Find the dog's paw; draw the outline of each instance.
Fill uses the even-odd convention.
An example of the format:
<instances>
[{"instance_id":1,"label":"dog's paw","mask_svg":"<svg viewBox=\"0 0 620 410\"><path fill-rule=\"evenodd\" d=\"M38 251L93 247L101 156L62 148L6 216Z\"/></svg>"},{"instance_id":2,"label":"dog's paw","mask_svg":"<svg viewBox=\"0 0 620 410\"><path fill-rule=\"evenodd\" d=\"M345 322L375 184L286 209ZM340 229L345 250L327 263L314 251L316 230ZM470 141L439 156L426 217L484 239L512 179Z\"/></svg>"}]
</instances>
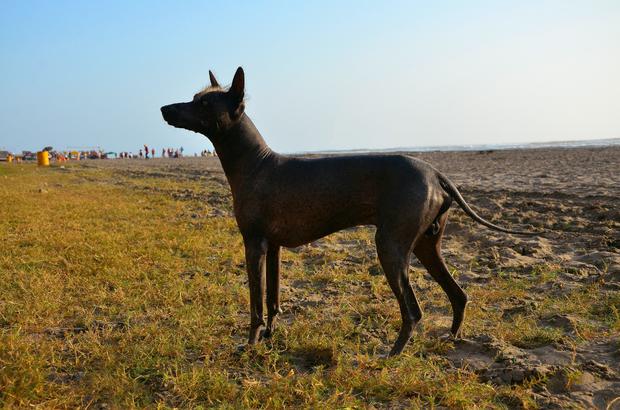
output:
<instances>
[{"instance_id":1,"label":"dog's paw","mask_svg":"<svg viewBox=\"0 0 620 410\"><path fill-rule=\"evenodd\" d=\"M273 332L271 329L267 328L262 331L260 338L262 340L271 338L273 334Z\"/></svg>"},{"instance_id":2,"label":"dog's paw","mask_svg":"<svg viewBox=\"0 0 620 410\"><path fill-rule=\"evenodd\" d=\"M238 344L234 349L233 354L236 355L241 355L247 351L248 351L248 348L251 347L250 345L246 344Z\"/></svg>"}]
</instances>

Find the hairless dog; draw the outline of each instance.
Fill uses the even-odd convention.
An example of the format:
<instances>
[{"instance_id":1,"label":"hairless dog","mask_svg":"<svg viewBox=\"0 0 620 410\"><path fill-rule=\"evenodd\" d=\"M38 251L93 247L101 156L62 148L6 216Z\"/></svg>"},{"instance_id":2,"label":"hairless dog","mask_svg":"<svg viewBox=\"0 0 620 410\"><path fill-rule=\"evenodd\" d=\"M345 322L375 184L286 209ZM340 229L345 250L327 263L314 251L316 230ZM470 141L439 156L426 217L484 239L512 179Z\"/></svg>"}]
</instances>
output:
<instances>
[{"instance_id":1,"label":"hairless dog","mask_svg":"<svg viewBox=\"0 0 620 410\"><path fill-rule=\"evenodd\" d=\"M375 239L378 257L388 282L398 301L402 318L401 330L389 355L401 354L423 314L407 276L412 251L446 293L452 305L453 317L451 332L457 338L464 318L467 296L451 275L440 254L441 240L453 199L474 220L494 230L517 234L533 234L505 229L480 218L468 205L452 182L426 162L404 155L356 155L320 158L303 158L281 155L271 150L244 111L244 72L239 66L229 89L221 87L213 74L209 72L211 86L197 93L191 101L163 106L161 110L164 119L170 125L203 134L210 139L219 157L232 191L235 217L244 241L247 271L249 280L251 318L248 344L254 344L262 337L270 337L274 331L276 317L280 312L280 247L296 247L349 227L361 225L376 225ZM263 306L266 291L267 323L263 320Z\"/></svg>"}]
</instances>

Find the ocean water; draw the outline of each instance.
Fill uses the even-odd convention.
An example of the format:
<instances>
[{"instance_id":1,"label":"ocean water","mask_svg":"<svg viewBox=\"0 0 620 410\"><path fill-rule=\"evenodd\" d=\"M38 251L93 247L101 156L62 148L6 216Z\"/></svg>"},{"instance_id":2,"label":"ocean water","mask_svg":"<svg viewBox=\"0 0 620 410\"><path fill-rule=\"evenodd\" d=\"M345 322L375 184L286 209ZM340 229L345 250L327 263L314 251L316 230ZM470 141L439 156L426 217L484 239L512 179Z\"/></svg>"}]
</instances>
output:
<instances>
[{"instance_id":1,"label":"ocean water","mask_svg":"<svg viewBox=\"0 0 620 410\"><path fill-rule=\"evenodd\" d=\"M347 150L325 151L303 152L297 154L331 154L354 153L383 152L383 153L396 152L421 152L444 151L479 151L500 150L523 149L556 148L602 147L615 146L620 146L620 138L610 138L608 139L578 140L572 141L564 141L525 143L499 144L461 145L433 146L407 147L400 147L385 149L363 149Z\"/></svg>"}]
</instances>

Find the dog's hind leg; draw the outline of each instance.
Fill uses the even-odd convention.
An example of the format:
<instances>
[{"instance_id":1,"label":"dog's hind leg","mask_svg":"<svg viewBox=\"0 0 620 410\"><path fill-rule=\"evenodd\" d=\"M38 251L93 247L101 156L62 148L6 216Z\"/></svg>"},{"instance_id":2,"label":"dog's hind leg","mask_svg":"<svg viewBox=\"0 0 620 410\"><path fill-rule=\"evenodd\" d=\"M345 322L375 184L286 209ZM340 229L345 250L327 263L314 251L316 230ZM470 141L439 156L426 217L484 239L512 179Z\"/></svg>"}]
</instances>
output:
<instances>
[{"instance_id":1,"label":"dog's hind leg","mask_svg":"<svg viewBox=\"0 0 620 410\"><path fill-rule=\"evenodd\" d=\"M400 354L412 336L415 327L422 317L422 312L409 281L408 272L411 249L411 241L402 241L391 235L392 232L379 228L376 234L377 253L381 264L388 282L398 301L400 309L402 320L401 330L395 343L389 354L391 356Z\"/></svg>"},{"instance_id":2,"label":"dog's hind leg","mask_svg":"<svg viewBox=\"0 0 620 410\"><path fill-rule=\"evenodd\" d=\"M280 246L270 245L267 252L266 292L267 310L268 317L267 322L267 326L263 335L264 338L270 338L275 329L276 316L282 312L280 308Z\"/></svg>"},{"instance_id":3,"label":"dog's hind leg","mask_svg":"<svg viewBox=\"0 0 620 410\"><path fill-rule=\"evenodd\" d=\"M467 296L460 286L456 282L451 275L441 255L441 240L445 227L447 219L447 213L445 213L438 218L439 224L439 231L435 234L421 236L414 249L414 253L430 274L438 283L447 295L452 306L453 314L453 319L451 331L454 336L458 338L465 313L465 309L467 302Z\"/></svg>"},{"instance_id":4,"label":"dog's hind leg","mask_svg":"<svg viewBox=\"0 0 620 410\"><path fill-rule=\"evenodd\" d=\"M264 239L254 238L244 238L245 251L246 255L246 267L248 274L248 281L250 293L250 313L251 317L248 344L254 344L259 340L261 331L265 324L263 317L263 308L265 292L265 271L267 247L267 243Z\"/></svg>"}]
</instances>

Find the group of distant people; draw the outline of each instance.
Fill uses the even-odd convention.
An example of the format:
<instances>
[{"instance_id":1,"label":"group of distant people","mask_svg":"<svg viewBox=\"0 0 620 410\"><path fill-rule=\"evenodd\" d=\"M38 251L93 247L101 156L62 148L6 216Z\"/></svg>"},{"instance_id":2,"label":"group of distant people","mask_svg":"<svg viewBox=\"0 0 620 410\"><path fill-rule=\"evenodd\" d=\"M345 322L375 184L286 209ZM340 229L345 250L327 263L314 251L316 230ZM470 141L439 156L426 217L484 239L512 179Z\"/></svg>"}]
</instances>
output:
<instances>
[{"instance_id":1,"label":"group of distant people","mask_svg":"<svg viewBox=\"0 0 620 410\"><path fill-rule=\"evenodd\" d=\"M180 149L174 149L170 148L164 149L166 148L162 148L162 158L168 157L169 158L178 158L183 156L183 151L184 151L183 147L178 148Z\"/></svg>"},{"instance_id":2,"label":"group of distant people","mask_svg":"<svg viewBox=\"0 0 620 410\"><path fill-rule=\"evenodd\" d=\"M119 154L119 158L124 159L134 159L139 158L138 154L135 154L131 152L120 152ZM143 157L143 153L141 151L140 153L140 157Z\"/></svg>"},{"instance_id":3,"label":"group of distant people","mask_svg":"<svg viewBox=\"0 0 620 410\"><path fill-rule=\"evenodd\" d=\"M156 157L156 153L155 149L145 144L143 147L139 149L138 154L135 154L131 152L122 152L119 154L119 158L126 159L148 159ZM184 147L181 147L177 149L169 148L162 148L161 157L164 158L179 158L183 156Z\"/></svg>"},{"instance_id":4,"label":"group of distant people","mask_svg":"<svg viewBox=\"0 0 620 410\"><path fill-rule=\"evenodd\" d=\"M133 152L105 152L101 149L88 151L88 150L57 151L50 147L46 147L41 151L47 151L50 160L61 161L87 159L109 159L113 157L123 159L148 159L156 157L156 149L145 144L142 149L141 147L137 154ZM17 163L23 160L37 160L37 153L32 151L23 151L21 155L12 153L8 151L0 151L0 160L5 160L10 157L11 161L14 159ZM182 146L177 149L169 148L162 148L161 155L162 158L178 158L183 157L184 150ZM200 157L208 157L217 156L217 152L206 149L200 152ZM198 153L193 153L193 157L198 157Z\"/></svg>"}]
</instances>

